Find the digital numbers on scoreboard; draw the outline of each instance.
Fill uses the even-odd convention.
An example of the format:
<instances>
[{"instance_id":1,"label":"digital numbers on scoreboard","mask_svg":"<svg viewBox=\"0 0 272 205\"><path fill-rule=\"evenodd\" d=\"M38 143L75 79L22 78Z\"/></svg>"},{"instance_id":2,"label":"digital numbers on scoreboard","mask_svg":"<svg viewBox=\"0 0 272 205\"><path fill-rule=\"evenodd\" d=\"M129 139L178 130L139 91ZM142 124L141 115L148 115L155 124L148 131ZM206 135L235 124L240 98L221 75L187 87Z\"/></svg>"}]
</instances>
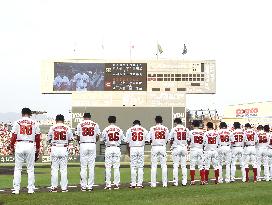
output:
<instances>
[{"instance_id":1,"label":"digital numbers on scoreboard","mask_svg":"<svg viewBox=\"0 0 272 205\"><path fill-rule=\"evenodd\" d=\"M147 89L147 64L145 63L106 63L105 66L105 78L104 83L105 87L104 89L108 91L146 91Z\"/></svg>"}]
</instances>

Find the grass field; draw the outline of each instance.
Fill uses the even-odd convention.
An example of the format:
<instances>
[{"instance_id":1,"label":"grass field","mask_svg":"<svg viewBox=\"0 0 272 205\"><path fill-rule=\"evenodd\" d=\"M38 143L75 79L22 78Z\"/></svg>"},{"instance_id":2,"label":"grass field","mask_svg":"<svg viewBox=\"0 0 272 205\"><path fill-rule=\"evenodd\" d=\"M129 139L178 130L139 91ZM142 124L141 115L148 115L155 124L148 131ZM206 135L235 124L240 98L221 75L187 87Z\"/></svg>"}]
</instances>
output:
<instances>
[{"instance_id":1,"label":"grass field","mask_svg":"<svg viewBox=\"0 0 272 205\"><path fill-rule=\"evenodd\" d=\"M241 205L246 204L272 204L272 199L271 195L272 189L272 182L244 183L239 182L228 184L223 184L215 185L211 182L209 185L203 186L198 185L194 186L180 187L173 187L170 185L166 189L159 186L156 188L145 187L144 189L136 189L132 190L125 188L118 190L105 191L97 188L93 193L86 192L50 193L41 192L37 191L34 195L30 195L23 193L15 196L10 194L0 193L0 204L56 204L116 204L120 205L127 204L131 205L142 204L154 204L158 205L163 204L184 204L188 205L193 204L212 204L221 205L237 204ZM50 186L50 167L43 168L36 166L36 186ZM69 167L68 174L69 184L79 184L79 167ZM0 189L11 188L12 184L13 175L6 175L0 174ZM95 179L96 184L104 184L104 167L97 167ZM129 168L121 168L121 183L129 183L130 179L130 172ZM145 181L150 181L150 168L145 168ZM22 187L26 186L27 177L23 174L22 181ZM168 177L170 181L172 178L172 167L168 171ZM161 173L159 169L158 179L161 180Z\"/></svg>"}]
</instances>

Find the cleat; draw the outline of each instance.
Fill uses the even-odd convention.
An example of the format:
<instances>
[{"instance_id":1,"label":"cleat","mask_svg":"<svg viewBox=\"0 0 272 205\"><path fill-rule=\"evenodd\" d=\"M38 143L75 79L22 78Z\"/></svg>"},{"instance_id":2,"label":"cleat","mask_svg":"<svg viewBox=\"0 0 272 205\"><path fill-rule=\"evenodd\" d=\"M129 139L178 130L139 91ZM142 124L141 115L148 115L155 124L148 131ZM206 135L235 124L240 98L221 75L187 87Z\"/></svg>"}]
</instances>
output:
<instances>
[{"instance_id":1,"label":"cleat","mask_svg":"<svg viewBox=\"0 0 272 205\"><path fill-rule=\"evenodd\" d=\"M93 190L92 186L91 188L88 188L89 193L90 192L94 191Z\"/></svg>"},{"instance_id":2,"label":"cleat","mask_svg":"<svg viewBox=\"0 0 272 205\"><path fill-rule=\"evenodd\" d=\"M119 186L118 185L114 185L113 189L116 190L120 189L119 188Z\"/></svg>"},{"instance_id":3,"label":"cleat","mask_svg":"<svg viewBox=\"0 0 272 205\"><path fill-rule=\"evenodd\" d=\"M167 185L163 185L162 187L167 187Z\"/></svg>"},{"instance_id":4,"label":"cleat","mask_svg":"<svg viewBox=\"0 0 272 205\"><path fill-rule=\"evenodd\" d=\"M136 188L136 186L129 185L131 186L128 187L132 189Z\"/></svg>"},{"instance_id":5,"label":"cleat","mask_svg":"<svg viewBox=\"0 0 272 205\"><path fill-rule=\"evenodd\" d=\"M29 189L28 192L28 194L34 194L35 193L34 189Z\"/></svg>"},{"instance_id":6,"label":"cleat","mask_svg":"<svg viewBox=\"0 0 272 205\"><path fill-rule=\"evenodd\" d=\"M182 184L182 186L187 186L187 184Z\"/></svg>"},{"instance_id":7,"label":"cleat","mask_svg":"<svg viewBox=\"0 0 272 205\"><path fill-rule=\"evenodd\" d=\"M176 183L174 183L171 185L177 187L179 185Z\"/></svg>"},{"instance_id":8,"label":"cleat","mask_svg":"<svg viewBox=\"0 0 272 205\"><path fill-rule=\"evenodd\" d=\"M68 192L68 189L64 189L66 190L62 190L63 193Z\"/></svg>"},{"instance_id":9,"label":"cleat","mask_svg":"<svg viewBox=\"0 0 272 205\"><path fill-rule=\"evenodd\" d=\"M106 190L111 190L111 186L107 186L103 189Z\"/></svg>"},{"instance_id":10,"label":"cleat","mask_svg":"<svg viewBox=\"0 0 272 205\"><path fill-rule=\"evenodd\" d=\"M19 190L16 190L12 191L12 194L18 195L19 194Z\"/></svg>"},{"instance_id":11,"label":"cleat","mask_svg":"<svg viewBox=\"0 0 272 205\"><path fill-rule=\"evenodd\" d=\"M203 181L201 181L200 185L205 185L205 182Z\"/></svg>"},{"instance_id":12,"label":"cleat","mask_svg":"<svg viewBox=\"0 0 272 205\"><path fill-rule=\"evenodd\" d=\"M87 189L85 188L81 188L82 193L83 192L86 192Z\"/></svg>"},{"instance_id":13,"label":"cleat","mask_svg":"<svg viewBox=\"0 0 272 205\"><path fill-rule=\"evenodd\" d=\"M51 188L49 191L49 192L56 193L57 192L57 188Z\"/></svg>"},{"instance_id":14,"label":"cleat","mask_svg":"<svg viewBox=\"0 0 272 205\"><path fill-rule=\"evenodd\" d=\"M195 181L191 181L190 185L195 185Z\"/></svg>"},{"instance_id":15,"label":"cleat","mask_svg":"<svg viewBox=\"0 0 272 205\"><path fill-rule=\"evenodd\" d=\"M136 188L140 188L141 189L145 187L142 185L137 185Z\"/></svg>"}]
</instances>

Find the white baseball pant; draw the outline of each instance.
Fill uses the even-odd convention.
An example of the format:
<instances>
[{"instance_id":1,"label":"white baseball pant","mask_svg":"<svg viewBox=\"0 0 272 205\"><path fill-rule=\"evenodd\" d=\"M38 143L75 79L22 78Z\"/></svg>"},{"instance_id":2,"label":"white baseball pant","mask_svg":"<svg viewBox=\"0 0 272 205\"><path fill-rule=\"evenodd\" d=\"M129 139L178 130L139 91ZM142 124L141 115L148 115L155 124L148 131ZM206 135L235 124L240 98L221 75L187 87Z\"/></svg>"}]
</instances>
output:
<instances>
[{"instance_id":1,"label":"white baseball pant","mask_svg":"<svg viewBox=\"0 0 272 205\"><path fill-rule=\"evenodd\" d=\"M80 173L81 179L80 183L82 188L85 189L87 188L90 189L93 187L94 183L94 173L95 167L96 149L96 144L94 143L81 143L80 146L80 155L81 171ZM87 175L87 170L89 167L89 178Z\"/></svg>"},{"instance_id":2,"label":"white baseball pant","mask_svg":"<svg viewBox=\"0 0 272 205\"><path fill-rule=\"evenodd\" d=\"M196 165L197 165L199 170L202 170L203 169L204 161L203 150L201 149L191 149L190 154L190 170L195 170Z\"/></svg>"},{"instance_id":3,"label":"white baseball pant","mask_svg":"<svg viewBox=\"0 0 272 205\"><path fill-rule=\"evenodd\" d=\"M156 187L156 182L157 166L158 160L159 160L162 170L162 179L163 187L167 187L167 163L166 165L167 158L166 147L164 146L152 146L151 153L151 187Z\"/></svg>"},{"instance_id":4,"label":"white baseball pant","mask_svg":"<svg viewBox=\"0 0 272 205\"><path fill-rule=\"evenodd\" d=\"M172 152L173 162L173 177L174 185L178 186L178 171L179 165L181 165L182 171L182 185L186 185L187 183L187 170L186 166L187 156L188 155L187 150L187 148L188 147L179 145L180 146L175 147Z\"/></svg>"},{"instance_id":5,"label":"white baseball pant","mask_svg":"<svg viewBox=\"0 0 272 205\"><path fill-rule=\"evenodd\" d=\"M219 168L219 182L223 182L223 179L222 168L224 164L226 165L225 182L228 183L230 182L230 171L231 155L231 151L230 146L220 146L218 149Z\"/></svg>"},{"instance_id":6,"label":"white baseball pant","mask_svg":"<svg viewBox=\"0 0 272 205\"><path fill-rule=\"evenodd\" d=\"M144 147L142 146L140 147L130 147L130 156L131 174L131 186L142 186L143 180L144 170L143 172L144 164ZM137 172L138 170L138 182L136 182Z\"/></svg>"},{"instance_id":7,"label":"white baseball pant","mask_svg":"<svg viewBox=\"0 0 272 205\"><path fill-rule=\"evenodd\" d=\"M111 167L113 167L114 171L114 185L119 186L120 182L120 169L119 171L120 165L120 159L121 155L120 148L116 146L109 146L111 147L107 147L105 151L105 159L106 177L106 187L111 187Z\"/></svg>"},{"instance_id":8,"label":"white baseball pant","mask_svg":"<svg viewBox=\"0 0 272 205\"><path fill-rule=\"evenodd\" d=\"M51 188L53 189L58 187L58 171L60 170L61 177L60 184L62 190L66 190L68 185L67 172L67 168L68 154L67 147L56 146L52 146L51 151Z\"/></svg>"},{"instance_id":9,"label":"white baseball pant","mask_svg":"<svg viewBox=\"0 0 272 205\"><path fill-rule=\"evenodd\" d=\"M30 190L35 188L35 184L34 186L35 180L34 170L35 156L35 150L34 143L26 142L21 141L16 143L15 152L15 161L14 176L13 185L14 189L20 191L21 175L22 167L25 160L26 162L26 164L28 176L28 187L26 187Z\"/></svg>"},{"instance_id":10,"label":"white baseball pant","mask_svg":"<svg viewBox=\"0 0 272 205\"><path fill-rule=\"evenodd\" d=\"M232 147L231 152L232 152L231 169L231 181L235 181L236 165L237 159L239 162L239 163L241 170L242 174L242 178L244 181L246 177L244 163L244 152L243 147Z\"/></svg>"},{"instance_id":11,"label":"white baseball pant","mask_svg":"<svg viewBox=\"0 0 272 205\"><path fill-rule=\"evenodd\" d=\"M269 174L268 157L268 149L265 147L257 149L256 153L257 155L257 179L261 178L260 177L261 170L261 166L263 163L264 171L264 177L266 181L269 181Z\"/></svg>"}]
</instances>

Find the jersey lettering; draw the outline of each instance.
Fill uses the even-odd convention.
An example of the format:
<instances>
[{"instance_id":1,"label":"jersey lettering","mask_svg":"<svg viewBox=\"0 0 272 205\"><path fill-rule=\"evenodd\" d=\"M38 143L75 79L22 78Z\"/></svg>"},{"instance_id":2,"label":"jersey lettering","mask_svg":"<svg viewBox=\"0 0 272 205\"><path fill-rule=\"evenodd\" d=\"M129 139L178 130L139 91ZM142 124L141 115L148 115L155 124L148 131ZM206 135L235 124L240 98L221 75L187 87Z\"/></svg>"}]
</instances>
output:
<instances>
[{"instance_id":1,"label":"jersey lettering","mask_svg":"<svg viewBox=\"0 0 272 205\"><path fill-rule=\"evenodd\" d=\"M110 132L112 133L108 133L109 141L119 141L119 132L113 132L115 133Z\"/></svg>"},{"instance_id":2,"label":"jersey lettering","mask_svg":"<svg viewBox=\"0 0 272 205\"><path fill-rule=\"evenodd\" d=\"M94 136L94 127L82 127L82 135L85 136L91 136L89 137Z\"/></svg>"},{"instance_id":3,"label":"jersey lettering","mask_svg":"<svg viewBox=\"0 0 272 205\"><path fill-rule=\"evenodd\" d=\"M155 139L165 139L165 131L156 131L155 134Z\"/></svg>"},{"instance_id":4,"label":"jersey lettering","mask_svg":"<svg viewBox=\"0 0 272 205\"><path fill-rule=\"evenodd\" d=\"M177 132L177 140L186 140L186 132Z\"/></svg>"},{"instance_id":5,"label":"jersey lettering","mask_svg":"<svg viewBox=\"0 0 272 205\"><path fill-rule=\"evenodd\" d=\"M66 140L66 131L54 131L54 140Z\"/></svg>"},{"instance_id":6,"label":"jersey lettering","mask_svg":"<svg viewBox=\"0 0 272 205\"><path fill-rule=\"evenodd\" d=\"M199 144L203 144L203 136L194 136L194 143Z\"/></svg>"},{"instance_id":7,"label":"jersey lettering","mask_svg":"<svg viewBox=\"0 0 272 205\"><path fill-rule=\"evenodd\" d=\"M132 141L143 141L143 132L140 132L136 133L138 132L133 132L132 135Z\"/></svg>"},{"instance_id":8,"label":"jersey lettering","mask_svg":"<svg viewBox=\"0 0 272 205\"><path fill-rule=\"evenodd\" d=\"M20 125L20 134L27 135L32 135L32 125Z\"/></svg>"}]
</instances>

